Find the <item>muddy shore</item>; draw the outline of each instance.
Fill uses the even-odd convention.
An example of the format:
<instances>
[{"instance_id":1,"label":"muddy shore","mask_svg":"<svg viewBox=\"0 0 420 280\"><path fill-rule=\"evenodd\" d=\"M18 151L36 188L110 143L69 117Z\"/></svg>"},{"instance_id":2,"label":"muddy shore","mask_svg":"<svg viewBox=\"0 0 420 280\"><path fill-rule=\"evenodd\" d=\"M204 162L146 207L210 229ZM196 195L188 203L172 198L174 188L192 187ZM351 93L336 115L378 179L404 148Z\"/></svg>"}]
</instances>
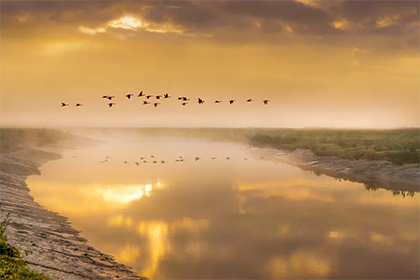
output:
<instances>
[{"instance_id":1,"label":"muddy shore","mask_svg":"<svg viewBox=\"0 0 420 280\"><path fill-rule=\"evenodd\" d=\"M73 228L66 218L54 212L45 209L34 201L25 182L28 175L40 174L39 167L51 160L59 159L60 155L43 149L25 148L17 151L0 155L0 217L3 218L9 212L10 223L6 230L6 234L9 243L19 249L24 259L32 270L43 273L52 279L79 280L93 279L97 280L108 279L124 279L128 280L147 279L136 275L128 266L117 263L112 256L100 252L88 244L87 240L79 236L79 232Z\"/></svg>"},{"instance_id":2,"label":"muddy shore","mask_svg":"<svg viewBox=\"0 0 420 280\"><path fill-rule=\"evenodd\" d=\"M419 192L420 184L420 163L398 165L385 161L353 160L342 159L335 157L318 156L308 150L298 149L294 151L287 151L270 148L255 148L254 151L258 151L259 155L264 158L288 163L299 167L305 170L311 171L317 174L324 174L339 179L347 180L355 182L364 183L367 188L374 190L380 188L390 190L397 194L406 195L402 192Z\"/></svg>"}]
</instances>

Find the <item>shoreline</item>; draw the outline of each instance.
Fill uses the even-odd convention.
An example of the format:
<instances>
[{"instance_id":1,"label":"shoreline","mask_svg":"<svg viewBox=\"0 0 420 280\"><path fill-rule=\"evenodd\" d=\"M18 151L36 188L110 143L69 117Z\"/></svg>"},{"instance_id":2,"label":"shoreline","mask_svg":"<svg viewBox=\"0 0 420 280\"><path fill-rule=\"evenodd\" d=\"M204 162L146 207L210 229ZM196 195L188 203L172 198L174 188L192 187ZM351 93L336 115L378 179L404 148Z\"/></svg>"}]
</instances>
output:
<instances>
[{"instance_id":1,"label":"shoreline","mask_svg":"<svg viewBox=\"0 0 420 280\"><path fill-rule=\"evenodd\" d=\"M298 167L304 170L311 171L318 175L323 174L337 179L341 179L365 184L367 189L375 190L379 188L394 191L394 194L400 194L405 195L405 191L409 193L419 192L420 184L420 163L397 165L387 161L371 160L354 160L342 159L330 156L318 156L308 150L300 149L292 151L280 150L272 148L263 148L253 146L262 157L277 161L284 162Z\"/></svg>"},{"instance_id":2,"label":"shoreline","mask_svg":"<svg viewBox=\"0 0 420 280\"><path fill-rule=\"evenodd\" d=\"M26 182L28 175L40 175L39 167L51 160L56 160L61 157L56 151L63 147L60 143L51 148L24 148L17 151L0 155L1 168L0 173L0 214L2 218L9 212L10 222L6 230L6 235L9 243L20 251L23 258L28 264L28 268L34 271L43 273L53 279L74 280L96 279L101 280L112 279L138 280L147 278L139 276L127 266L116 262L114 258L97 250L88 244L87 240L79 235L80 232L73 228L67 218L46 209L34 201Z\"/></svg>"}]
</instances>

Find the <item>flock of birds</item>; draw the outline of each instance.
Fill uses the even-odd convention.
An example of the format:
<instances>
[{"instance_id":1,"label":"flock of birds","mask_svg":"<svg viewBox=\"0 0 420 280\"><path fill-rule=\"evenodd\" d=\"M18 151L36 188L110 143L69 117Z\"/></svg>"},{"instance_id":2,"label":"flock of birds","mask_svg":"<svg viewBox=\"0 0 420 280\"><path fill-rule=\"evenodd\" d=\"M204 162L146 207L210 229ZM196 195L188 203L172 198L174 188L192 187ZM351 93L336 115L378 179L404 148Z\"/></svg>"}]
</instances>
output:
<instances>
[{"instance_id":1,"label":"flock of birds","mask_svg":"<svg viewBox=\"0 0 420 280\"><path fill-rule=\"evenodd\" d=\"M167 163L169 161L158 159L153 155L149 156L151 157L140 157L138 161L133 162L138 166L141 164L153 163L156 164L158 163L163 164ZM180 156L176 159L173 160L178 163L187 161L187 159L182 156ZM107 163L111 162L110 157L106 156L104 160L100 161L100 163ZM194 156L194 161L198 161L202 159L201 158L197 156L195 158ZM231 157L228 156L224 158L227 160L231 160ZM211 160L216 160L219 158L215 157L211 157ZM129 162L124 160L123 164L129 164ZM243 158L243 160L248 160L248 158Z\"/></svg>"},{"instance_id":2,"label":"flock of birds","mask_svg":"<svg viewBox=\"0 0 420 280\"><path fill-rule=\"evenodd\" d=\"M167 93L160 95L147 95L140 91L136 97L144 97L148 100L143 100L143 105L147 105L151 104L155 107L162 103L157 102L159 100L168 99L172 97ZM189 104L190 98L183 96L179 96L177 99L183 107ZM109 100L108 107L111 108L117 104L112 102L115 96L107 95L103 95L102 98ZM200 106L206 102L202 98L198 98L197 102ZM130 93L125 95L126 99L131 99L135 94ZM270 100L266 99L262 101L264 105L269 105ZM237 101L235 99L231 99L227 101L231 105ZM60 107L65 107L70 105L68 103L62 102ZM80 107L84 105L81 103L76 103L74 107ZM251 97L245 101L249 103L254 101ZM214 103L218 104L223 102L220 100L215 100ZM156 102L153 102L153 96Z\"/></svg>"}]
</instances>

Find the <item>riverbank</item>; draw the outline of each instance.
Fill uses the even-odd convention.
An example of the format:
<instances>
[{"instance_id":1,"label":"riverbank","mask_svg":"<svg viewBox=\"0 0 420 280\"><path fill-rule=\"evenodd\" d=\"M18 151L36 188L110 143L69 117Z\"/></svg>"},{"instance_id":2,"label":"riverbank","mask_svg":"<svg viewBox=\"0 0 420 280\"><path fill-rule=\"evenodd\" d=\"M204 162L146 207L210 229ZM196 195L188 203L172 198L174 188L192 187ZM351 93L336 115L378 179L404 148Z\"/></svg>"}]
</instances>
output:
<instances>
[{"instance_id":1,"label":"riverbank","mask_svg":"<svg viewBox=\"0 0 420 280\"><path fill-rule=\"evenodd\" d=\"M299 149L292 151L288 151L271 148L254 148L259 156L268 159L285 162L313 172L317 174L324 174L335 178L357 182L364 183L367 189L374 190L381 188L393 191L394 194L409 195L419 191L420 181L420 164L416 163L400 165L397 165L387 161L371 160L354 160L342 159L332 156L320 156L316 155L309 150Z\"/></svg>"},{"instance_id":2,"label":"riverbank","mask_svg":"<svg viewBox=\"0 0 420 280\"><path fill-rule=\"evenodd\" d=\"M6 230L7 241L19 250L25 261L29 264L29 268L37 272L41 272L53 279L80 280L89 279L146 279L137 275L127 266L117 263L112 257L97 250L89 245L86 239L79 236L79 232L71 227L67 219L57 213L46 210L42 206L35 202L25 182L28 175L40 174L39 167L51 160L55 160L60 158L59 154L48 151L44 148L25 147L0 155L1 166L0 171L0 217L5 217L8 212L10 222ZM58 150L57 144L53 150Z\"/></svg>"}]
</instances>

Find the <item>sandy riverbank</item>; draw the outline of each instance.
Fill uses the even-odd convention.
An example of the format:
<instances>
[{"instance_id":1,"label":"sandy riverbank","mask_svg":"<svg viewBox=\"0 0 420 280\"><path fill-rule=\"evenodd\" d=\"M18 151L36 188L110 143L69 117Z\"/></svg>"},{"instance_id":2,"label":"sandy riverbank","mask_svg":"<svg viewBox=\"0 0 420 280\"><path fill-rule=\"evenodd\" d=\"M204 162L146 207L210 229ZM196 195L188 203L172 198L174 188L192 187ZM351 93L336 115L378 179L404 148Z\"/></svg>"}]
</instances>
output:
<instances>
[{"instance_id":1,"label":"sandy riverbank","mask_svg":"<svg viewBox=\"0 0 420 280\"><path fill-rule=\"evenodd\" d=\"M47 210L34 201L25 182L28 175L39 174L39 167L49 161L59 159L59 154L47 151L45 149L25 148L17 151L0 155L0 217L4 217L6 213L10 214L10 224L7 228L6 233L9 243L19 249L32 270L43 273L54 279L79 280L92 279L146 279L138 276L127 267L116 262L113 257L100 252L89 245L85 239L79 236L79 232L71 227L67 219L59 214Z\"/></svg>"},{"instance_id":2,"label":"sandy riverbank","mask_svg":"<svg viewBox=\"0 0 420 280\"><path fill-rule=\"evenodd\" d=\"M382 188L393 191L398 194L406 195L402 192L419 192L420 184L420 164L416 163L412 164L398 165L385 161L352 160L342 159L335 157L326 157L318 156L307 150L298 149L294 151L286 151L269 148L255 148L259 155L266 159L277 160L297 166L305 170L309 170L319 174L324 174L338 179L342 179L357 182L364 183L366 187L371 189Z\"/></svg>"}]
</instances>

